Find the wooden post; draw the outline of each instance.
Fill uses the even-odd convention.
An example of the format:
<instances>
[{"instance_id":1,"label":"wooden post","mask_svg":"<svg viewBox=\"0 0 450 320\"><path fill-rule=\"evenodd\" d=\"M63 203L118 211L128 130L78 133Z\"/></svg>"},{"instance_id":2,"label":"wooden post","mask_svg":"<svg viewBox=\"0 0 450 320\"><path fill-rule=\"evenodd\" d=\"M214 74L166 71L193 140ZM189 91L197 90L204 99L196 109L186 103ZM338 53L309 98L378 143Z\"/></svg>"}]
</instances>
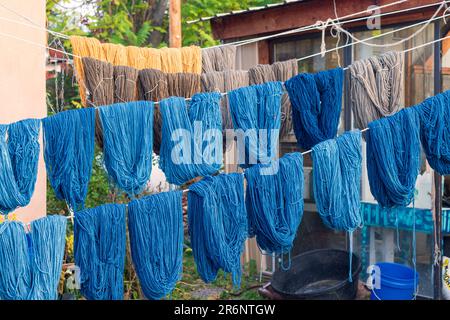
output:
<instances>
[{"instance_id":1,"label":"wooden post","mask_svg":"<svg viewBox=\"0 0 450 320\"><path fill-rule=\"evenodd\" d=\"M173 48L179 48L182 46L181 23L181 0L169 0L169 46Z\"/></svg>"}]
</instances>

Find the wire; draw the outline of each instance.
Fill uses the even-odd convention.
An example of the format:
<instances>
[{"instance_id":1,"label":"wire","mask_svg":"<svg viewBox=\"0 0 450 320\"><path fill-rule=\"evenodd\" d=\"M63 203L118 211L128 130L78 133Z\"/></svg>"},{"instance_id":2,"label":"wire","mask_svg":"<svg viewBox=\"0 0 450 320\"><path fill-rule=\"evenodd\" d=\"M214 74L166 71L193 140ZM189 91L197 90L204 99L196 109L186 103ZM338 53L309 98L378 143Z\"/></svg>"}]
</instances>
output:
<instances>
[{"instance_id":1,"label":"wire","mask_svg":"<svg viewBox=\"0 0 450 320\"><path fill-rule=\"evenodd\" d=\"M29 22L28 24L26 23L11 19L2 17L0 17L1 20L9 21L10 22L19 24L32 27L38 29L51 33L59 37L67 39L70 37L62 33L51 30L41 26L26 16L8 7L1 3L0 2L0 7L2 7L5 9Z\"/></svg>"},{"instance_id":2,"label":"wire","mask_svg":"<svg viewBox=\"0 0 450 320\"><path fill-rule=\"evenodd\" d=\"M260 37L243 40L227 43L220 44L212 47L219 47L229 45L241 46L264 40L301 32L317 29L325 23L325 22L319 20L314 24L274 34ZM405 9L371 15L370 18L381 17L396 14L412 11L449 3L450 1L444 0L431 4L423 5ZM350 15L333 19L330 18L327 20L334 21L338 20L340 24L346 24L360 21L365 20L369 18L368 16L361 17L345 21L341 21L339 20L347 18L351 16L367 13L367 10L356 13L350 14ZM385 5L385 7L400 3L398 2L394 2L389 4ZM379 6L378 9L382 8L384 6Z\"/></svg>"}]
</instances>

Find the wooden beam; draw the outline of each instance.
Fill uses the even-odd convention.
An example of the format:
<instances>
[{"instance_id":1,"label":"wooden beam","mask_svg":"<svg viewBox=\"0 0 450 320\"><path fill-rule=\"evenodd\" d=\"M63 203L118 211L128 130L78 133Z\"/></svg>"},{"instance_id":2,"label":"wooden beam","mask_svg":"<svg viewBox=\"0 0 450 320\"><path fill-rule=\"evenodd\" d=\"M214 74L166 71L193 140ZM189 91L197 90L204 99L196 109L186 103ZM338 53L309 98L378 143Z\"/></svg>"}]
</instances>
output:
<instances>
[{"instance_id":1,"label":"wooden beam","mask_svg":"<svg viewBox=\"0 0 450 320\"><path fill-rule=\"evenodd\" d=\"M273 33L301 27L311 25L319 20L325 21L329 18L335 18L334 9L332 3L328 0L314 0L316 1L305 0L305 1L293 3L260 11L251 12L217 18L211 20L211 24L214 38L223 40L242 38ZM337 2L337 14L340 17L366 10L370 5L385 5L394 2L394 0L342 0ZM423 5L431 4L435 4L437 0L409 0L407 2L382 9L381 12L391 12ZM400 14L395 18L410 16L412 20L412 13L419 13L422 15L428 15L436 10L437 6L426 9ZM351 18L366 16L368 14L362 14ZM365 25L367 21L363 21L358 25ZM384 24L387 19L382 19L382 24Z\"/></svg>"},{"instance_id":2,"label":"wooden beam","mask_svg":"<svg viewBox=\"0 0 450 320\"><path fill-rule=\"evenodd\" d=\"M182 45L181 22L181 0L169 0L169 46L173 48L180 48Z\"/></svg>"}]
</instances>

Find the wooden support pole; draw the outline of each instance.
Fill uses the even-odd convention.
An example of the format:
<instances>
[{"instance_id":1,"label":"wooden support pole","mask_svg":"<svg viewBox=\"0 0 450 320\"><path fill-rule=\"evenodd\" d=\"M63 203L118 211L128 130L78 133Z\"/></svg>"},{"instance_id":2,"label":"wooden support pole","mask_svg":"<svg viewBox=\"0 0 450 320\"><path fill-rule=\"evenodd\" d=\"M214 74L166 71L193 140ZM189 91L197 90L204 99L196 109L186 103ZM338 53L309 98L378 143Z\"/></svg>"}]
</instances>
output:
<instances>
[{"instance_id":1,"label":"wooden support pole","mask_svg":"<svg viewBox=\"0 0 450 320\"><path fill-rule=\"evenodd\" d=\"M181 19L181 0L169 0L169 46L173 48L180 48L182 45Z\"/></svg>"}]
</instances>

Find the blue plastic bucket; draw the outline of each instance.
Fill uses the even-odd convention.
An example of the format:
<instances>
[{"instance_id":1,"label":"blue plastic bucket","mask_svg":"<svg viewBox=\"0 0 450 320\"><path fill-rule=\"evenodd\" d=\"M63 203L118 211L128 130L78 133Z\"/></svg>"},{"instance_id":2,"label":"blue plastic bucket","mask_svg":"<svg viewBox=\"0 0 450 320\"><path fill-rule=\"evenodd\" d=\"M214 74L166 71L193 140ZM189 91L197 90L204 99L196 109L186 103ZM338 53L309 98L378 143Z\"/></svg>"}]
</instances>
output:
<instances>
[{"instance_id":1,"label":"blue plastic bucket","mask_svg":"<svg viewBox=\"0 0 450 320\"><path fill-rule=\"evenodd\" d=\"M371 300L409 300L413 299L419 282L419 275L411 268L401 264L384 262L375 264L379 269L374 272L379 271L380 280L380 284L379 288L372 288Z\"/></svg>"}]
</instances>

